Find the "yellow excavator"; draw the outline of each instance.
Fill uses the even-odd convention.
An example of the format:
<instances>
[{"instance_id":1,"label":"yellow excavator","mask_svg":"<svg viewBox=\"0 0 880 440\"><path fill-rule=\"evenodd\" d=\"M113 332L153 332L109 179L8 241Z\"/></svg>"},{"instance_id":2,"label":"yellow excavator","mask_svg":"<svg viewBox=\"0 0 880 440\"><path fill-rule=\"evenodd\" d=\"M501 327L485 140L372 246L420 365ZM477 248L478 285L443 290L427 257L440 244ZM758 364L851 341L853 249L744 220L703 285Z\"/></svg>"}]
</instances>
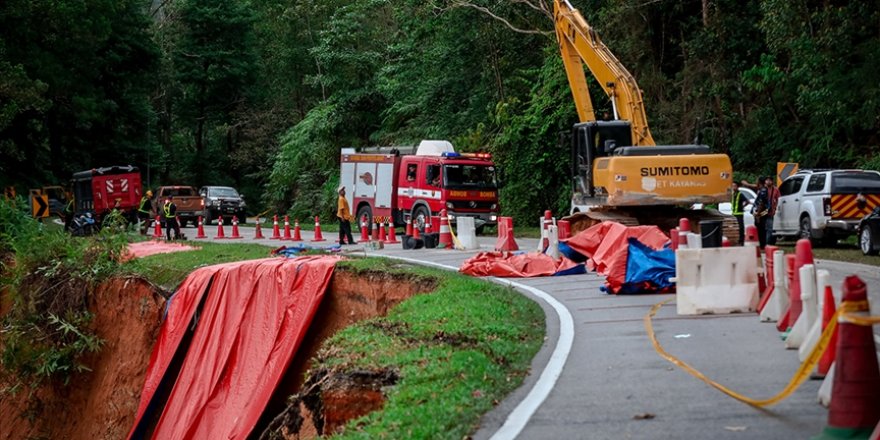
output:
<instances>
[{"instance_id":1,"label":"yellow excavator","mask_svg":"<svg viewBox=\"0 0 880 440\"><path fill-rule=\"evenodd\" d=\"M571 156L573 181L572 210L572 234L599 222L609 220L629 225L654 224L666 231L677 225L679 217L687 217L695 227L702 220L722 220L725 234L734 244L740 240L735 218L713 210L691 209L693 205L723 202L730 199L732 169L729 157L724 154L713 154L706 145L656 145L649 129L641 92L634 78L600 39L596 32L567 0L554 0L555 31L580 122L573 127L571 139ZM597 120L588 89L584 64L611 100L613 115Z\"/></svg>"}]
</instances>

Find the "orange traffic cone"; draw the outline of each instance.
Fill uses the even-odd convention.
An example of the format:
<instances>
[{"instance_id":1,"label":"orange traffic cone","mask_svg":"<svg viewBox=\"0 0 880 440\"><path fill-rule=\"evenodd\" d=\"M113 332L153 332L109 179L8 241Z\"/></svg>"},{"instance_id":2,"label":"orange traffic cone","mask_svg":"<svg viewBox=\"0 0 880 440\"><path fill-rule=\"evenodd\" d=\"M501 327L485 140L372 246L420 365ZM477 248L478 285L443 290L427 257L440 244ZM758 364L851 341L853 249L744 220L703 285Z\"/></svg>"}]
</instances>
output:
<instances>
[{"instance_id":1,"label":"orange traffic cone","mask_svg":"<svg viewBox=\"0 0 880 440\"><path fill-rule=\"evenodd\" d=\"M394 221L389 219L387 222L388 226L388 235L387 239L384 243L392 244L397 243L399 242L396 237L394 225Z\"/></svg>"},{"instance_id":2,"label":"orange traffic cone","mask_svg":"<svg viewBox=\"0 0 880 440\"><path fill-rule=\"evenodd\" d=\"M301 235L301 228L299 224L298 219L295 219L294 233L293 236L291 240L296 242L303 241Z\"/></svg>"},{"instance_id":3,"label":"orange traffic cone","mask_svg":"<svg viewBox=\"0 0 880 440\"><path fill-rule=\"evenodd\" d=\"M543 219L541 223L542 233L541 251L543 252L545 250L549 247L549 240L548 229L552 224L552 210L545 210Z\"/></svg>"},{"instance_id":4,"label":"orange traffic cone","mask_svg":"<svg viewBox=\"0 0 880 440\"><path fill-rule=\"evenodd\" d=\"M274 214L273 221L273 233L271 239L280 240L281 238L278 220L278 216Z\"/></svg>"},{"instance_id":5,"label":"orange traffic cone","mask_svg":"<svg viewBox=\"0 0 880 440\"><path fill-rule=\"evenodd\" d=\"M420 233L419 228L415 225L413 225L412 230L412 237L415 239L419 239L420 237Z\"/></svg>"},{"instance_id":6,"label":"orange traffic cone","mask_svg":"<svg viewBox=\"0 0 880 440\"><path fill-rule=\"evenodd\" d=\"M369 233L367 226L367 217L365 213L361 218L360 227L361 236L359 242L360 243L366 243L370 241Z\"/></svg>"},{"instance_id":7,"label":"orange traffic cone","mask_svg":"<svg viewBox=\"0 0 880 440\"><path fill-rule=\"evenodd\" d=\"M387 241L387 237L386 233L385 224L381 222L381 219L378 225L379 226L378 241L384 243Z\"/></svg>"},{"instance_id":8,"label":"orange traffic cone","mask_svg":"<svg viewBox=\"0 0 880 440\"><path fill-rule=\"evenodd\" d=\"M203 224L203 220L202 216L198 216L197 231L197 235L195 238L199 239L203 239L207 238L206 233L205 235Z\"/></svg>"},{"instance_id":9,"label":"orange traffic cone","mask_svg":"<svg viewBox=\"0 0 880 440\"><path fill-rule=\"evenodd\" d=\"M439 248L448 249L452 249L452 240L450 228L448 220L447 212L444 208L440 213L439 234Z\"/></svg>"},{"instance_id":10,"label":"orange traffic cone","mask_svg":"<svg viewBox=\"0 0 880 440\"><path fill-rule=\"evenodd\" d=\"M321 229L320 221L319 220L319 216L315 216L315 228L313 242L318 242L325 241L322 234Z\"/></svg>"},{"instance_id":11,"label":"orange traffic cone","mask_svg":"<svg viewBox=\"0 0 880 440\"><path fill-rule=\"evenodd\" d=\"M835 328L828 345L819 362L817 368L817 372L810 378L819 379L825 378L831 366L835 359L839 329ZM822 320L822 330L824 331L836 311L835 302L831 286L825 286Z\"/></svg>"},{"instance_id":12,"label":"orange traffic cone","mask_svg":"<svg viewBox=\"0 0 880 440\"><path fill-rule=\"evenodd\" d=\"M161 223L161 221L160 216L156 216L154 225L154 231L153 238L162 238Z\"/></svg>"},{"instance_id":13,"label":"orange traffic cone","mask_svg":"<svg viewBox=\"0 0 880 440\"><path fill-rule=\"evenodd\" d=\"M223 227L223 217L219 215L218 220L218 226L217 235L213 238L216 239L226 239Z\"/></svg>"},{"instance_id":14,"label":"orange traffic cone","mask_svg":"<svg viewBox=\"0 0 880 440\"><path fill-rule=\"evenodd\" d=\"M832 397L829 409L828 425L816 439L837 439L868 438L880 420L880 375L873 336L872 327L850 323L842 315L838 322L839 336L837 350L838 354L836 362L832 391ZM869 308L865 283L858 276L848 276L844 282L843 302L857 305L853 315L867 316Z\"/></svg>"},{"instance_id":15,"label":"orange traffic cone","mask_svg":"<svg viewBox=\"0 0 880 440\"><path fill-rule=\"evenodd\" d=\"M288 215L285 215L284 220L284 234L283 238L280 239L282 240L290 240L292 239L291 235L289 217Z\"/></svg>"},{"instance_id":16,"label":"orange traffic cone","mask_svg":"<svg viewBox=\"0 0 880 440\"><path fill-rule=\"evenodd\" d=\"M255 234L254 239L263 239L265 238L262 233L261 230L261 220L259 216L258 216L255 221Z\"/></svg>"},{"instance_id":17,"label":"orange traffic cone","mask_svg":"<svg viewBox=\"0 0 880 440\"><path fill-rule=\"evenodd\" d=\"M238 222L237 216L233 216L232 221L232 235L228 238L233 239L239 239L243 238L243 237L239 235Z\"/></svg>"}]
</instances>

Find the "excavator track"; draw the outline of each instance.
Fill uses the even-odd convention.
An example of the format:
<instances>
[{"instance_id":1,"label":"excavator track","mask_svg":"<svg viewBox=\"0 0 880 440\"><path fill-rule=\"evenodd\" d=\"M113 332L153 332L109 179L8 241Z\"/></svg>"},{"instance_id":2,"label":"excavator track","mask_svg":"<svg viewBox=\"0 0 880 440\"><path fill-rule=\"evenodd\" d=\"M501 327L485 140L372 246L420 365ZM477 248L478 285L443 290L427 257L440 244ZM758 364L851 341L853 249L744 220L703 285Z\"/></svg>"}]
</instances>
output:
<instances>
[{"instance_id":1,"label":"excavator track","mask_svg":"<svg viewBox=\"0 0 880 440\"><path fill-rule=\"evenodd\" d=\"M692 232L700 233L700 221L717 220L722 221L722 234L734 245L740 244L739 229L735 217L710 209L697 210L665 206L656 206L654 207L602 207L586 212L576 213L562 219L570 222L571 234L574 235L596 224L608 221L613 221L627 226L646 225L655 225L668 234L670 230L678 226L680 218L689 218Z\"/></svg>"}]
</instances>

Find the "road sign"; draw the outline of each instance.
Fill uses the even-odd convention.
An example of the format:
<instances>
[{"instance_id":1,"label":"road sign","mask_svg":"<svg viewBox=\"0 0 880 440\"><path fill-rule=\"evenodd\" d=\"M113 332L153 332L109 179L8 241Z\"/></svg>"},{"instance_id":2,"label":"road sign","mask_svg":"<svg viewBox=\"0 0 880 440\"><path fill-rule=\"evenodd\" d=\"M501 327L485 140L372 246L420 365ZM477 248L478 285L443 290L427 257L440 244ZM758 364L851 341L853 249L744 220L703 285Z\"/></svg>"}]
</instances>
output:
<instances>
[{"instance_id":1,"label":"road sign","mask_svg":"<svg viewBox=\"0 0 880 440\"><path fill-rule=\"evenodd\" d=\"M4 197L6 200L10 200L15 198L16 196L15 188L13 186L9 186L4 188Z\"/></svg>"},{"instance_id":2,"label":"road sign","mask_svg":"<svg viewBox=\"0 0 880 440\"><path fill-rule=\"evenodd\" d=\"M777 162L777 186L780 186L783 180L797 172L798 168L798 163L789 163Z\"/></svg>"},{"instance_id":3,"label":"road sign","mask_svg":"<svg viewBox=\"0 0 880 440\"><path fill-rule=\"evenodd\" d=\"M48 195L44 194L32 194L31 201L32 199L32 213L33 217L38 218L44 218L49 216L49 210Z\"/></svg>"}]
</instances>

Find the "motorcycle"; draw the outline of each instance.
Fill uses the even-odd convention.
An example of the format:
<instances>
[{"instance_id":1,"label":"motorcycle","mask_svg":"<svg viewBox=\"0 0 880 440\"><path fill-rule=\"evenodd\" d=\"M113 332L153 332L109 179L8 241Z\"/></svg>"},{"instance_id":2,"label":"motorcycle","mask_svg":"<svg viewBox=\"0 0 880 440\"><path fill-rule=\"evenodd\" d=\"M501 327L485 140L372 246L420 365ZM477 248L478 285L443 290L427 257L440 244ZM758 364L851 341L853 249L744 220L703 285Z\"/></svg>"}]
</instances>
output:
<instances>
[{"instance_id":1,"label":"motorcycle","mask_svg":"<svg viewBox=\"0 0 880 440\"><path fill-rule=\"evenodd\" d=\"M98 231L98 226L91 212L86 212L86 213L74 216L74 217L69 226L69 232L74 236L89 236Z\"/></svg>"}]
</instances>

